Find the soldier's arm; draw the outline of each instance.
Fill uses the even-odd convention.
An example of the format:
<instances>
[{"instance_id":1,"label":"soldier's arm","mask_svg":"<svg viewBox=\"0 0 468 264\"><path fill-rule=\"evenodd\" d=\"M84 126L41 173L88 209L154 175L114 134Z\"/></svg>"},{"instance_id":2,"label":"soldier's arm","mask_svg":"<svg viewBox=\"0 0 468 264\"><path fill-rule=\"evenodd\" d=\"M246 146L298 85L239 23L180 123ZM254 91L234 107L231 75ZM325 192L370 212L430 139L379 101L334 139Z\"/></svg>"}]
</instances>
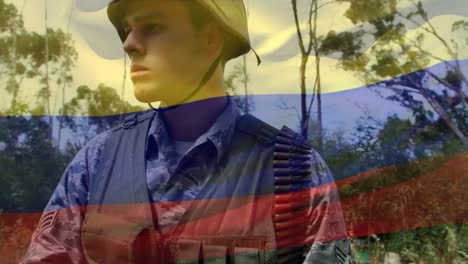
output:
<instances>
[{"instance_id":1,"label":"soldier's arm","mask_svg":"<svg viewBox=\"0 0 468 264\"><path fill-rule=\"evenodd\" d=\"M304 263L351 263L350 248L349 242L346 238L346 228L342 212L338 194L334 179L327 165L317 152L314 151L311 155L313 188L311 188L311 214L312 216L310 225L308 229L308 238L307 243L310 247Z\"/></svg>"},{"instance_id":2,"label":"soldier's arm","mask_svg":"<svg viewBox=\"0 0 468 264\"><path fill-rule=\"evenodd\" d=\"M89 178L95 173L103 145L105 134L101 135L92 140L82 149L78 153L74 158L65 171L59 183L51 197L46 207L34 234L27 252L21 263L25 264L38 263L85 263L82 253L81 241L80 237L81 227L84 216L86 210Z\"/></svg>"}]
</instances>

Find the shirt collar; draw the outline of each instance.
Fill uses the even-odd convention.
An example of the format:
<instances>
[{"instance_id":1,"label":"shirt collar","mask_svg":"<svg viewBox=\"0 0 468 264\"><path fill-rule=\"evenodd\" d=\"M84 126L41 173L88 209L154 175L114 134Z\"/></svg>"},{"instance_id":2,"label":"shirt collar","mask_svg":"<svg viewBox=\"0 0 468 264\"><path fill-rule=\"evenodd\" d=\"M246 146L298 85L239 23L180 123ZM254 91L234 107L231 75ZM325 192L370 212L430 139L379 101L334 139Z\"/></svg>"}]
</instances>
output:
<instances>
[{"instance_id":1,"label":"shirt collar","mask_svg":"<svg viewBox=\"0 0 468 264\"><path fill-rule=\"evenodd\" d=\"M235 129L236 121L240 115L240 112L235 102L228 95L228 102L227 106L208 131L198 139L205 137L215 146L217 153L217 162L219 163L223 155L230 146Z\"/></svg>"},{"instance_id":2,"label":"shirt collar","mask_svg":"<svg viewBox=\"0 0 468 264\"><path fill-rule=\"evenodd\" d=\"M229 147L235 130L236 121L240 115L240 111L231 97L227 95L228 102L224 110L209 129L197 139L189 151L190 151L197 146L206 142L211 142L216 149L217 161L219 163L224 154ZM169 148L173 147L173 139L169 136L160 112L156 112L148 132L148 143L152 138L157 144L158 151L164 148ZM150 143L146 146L152 145Z\"/></svg>"}]
</instances>

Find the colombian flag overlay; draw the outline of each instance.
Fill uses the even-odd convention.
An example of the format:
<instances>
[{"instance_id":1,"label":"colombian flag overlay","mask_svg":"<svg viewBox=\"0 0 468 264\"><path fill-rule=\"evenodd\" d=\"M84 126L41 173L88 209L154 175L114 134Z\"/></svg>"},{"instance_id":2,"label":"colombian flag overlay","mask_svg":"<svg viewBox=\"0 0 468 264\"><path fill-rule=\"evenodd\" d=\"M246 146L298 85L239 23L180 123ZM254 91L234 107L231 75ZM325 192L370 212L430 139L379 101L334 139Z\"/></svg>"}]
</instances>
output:
<instances>
[{"instance_id":1,"label":"colombian flag overlay","mask_svg":"<svg viewBox=\"0 0 468 264\"><path fill-rule=\"evenodd\" d=\"M225 217L233 219L225 229L236 230L249 225L261 228L269 223L270 212L244 218L251 211L261 212L272 199L287 197L322 196L336 188L340 198L331 200L328 209L342 211L347 232L341 237L350 239L353 261L357 263L468 263L468 257L468 60L468 2L461 0L438 1L384 0L299 0L295 1L245 0L252 46L263 61L259 67L252 52L229 62L226 67L224 86L241 112L250 114L279 129L285 125L301 134L324 160L335 178L313 186L306 184L280 197L266 191L253 198L248 192L249 182L236 183L247 188L234 197L218 195L209 200L197 199L174 199L163 203L167 207L179 206L203 208L208 204L217 210L200 213L185 228L214 235L210 225ZM117 125L133 113L149 111L148 106L135 100L129 69L131 61L125 56L119 37L107 18L106 9L108 1L86 0L0 0L0 263L19 263L26 253L32 238L56 224L56 220L70 212L93 211L93 204L84 209L79 205L43 212L68 165L80 149L99 134ZM136 218L141 204L109 204L108 210ZM283 207L278 209L283 213L294 212L293 223L303 223L309 209ZM308 242L292 240L275 246L279 250L303 245ZM229 188L232 179L211 181L211 188ZM109 229L118 230L120 223L113 219L100 219ZM331 238L317 235L311 243L327 243ZM204 253L213 258L228 254L225 250ZM199 257L185 254L180 261L193 261ZM248 255L249 249L241 248L232 254ZM250 149L240 154L250 158ZM228 202L230 210L223 210Z\"/></svg>"}]
</instances>

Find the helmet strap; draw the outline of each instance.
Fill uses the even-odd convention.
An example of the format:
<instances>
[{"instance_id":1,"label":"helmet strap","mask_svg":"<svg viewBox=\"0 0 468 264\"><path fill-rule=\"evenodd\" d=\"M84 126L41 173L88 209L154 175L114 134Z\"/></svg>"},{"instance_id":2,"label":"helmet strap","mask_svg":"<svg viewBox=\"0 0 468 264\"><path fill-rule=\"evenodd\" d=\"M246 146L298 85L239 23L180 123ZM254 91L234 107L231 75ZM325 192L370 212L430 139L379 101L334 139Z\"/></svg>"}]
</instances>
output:
<instances>
[{"instance_id":1,"label":"helmet strap","mask_svg":"<svg viewBox=\"0 0 468 264\"><path fill-rule=\"evenodd\" d=\"M258 67L261 63L262 62L259 55L257 53L252 47L251 49L254 54L255 54L257 61L257 65Z\"/></svg>"},{"instance_id":2,"label":"helmet strap","mask_svg":"<svg viewBox=\"0 0 468 264\"><path fill-rule=\"evenodd\" d=\"M154 110L161 111L165 111L174 109L179 106L188 101L198 93L206 84L211 78L213 75L217 67L218 66L222 56L222 52L211 64L208 70L203 77L200 82L198 86L188 95L182 100L178 103L172 106L166 107L161 109L161 108L155 109L149 102L148 105Z\"/></svg>"}]
</instances>

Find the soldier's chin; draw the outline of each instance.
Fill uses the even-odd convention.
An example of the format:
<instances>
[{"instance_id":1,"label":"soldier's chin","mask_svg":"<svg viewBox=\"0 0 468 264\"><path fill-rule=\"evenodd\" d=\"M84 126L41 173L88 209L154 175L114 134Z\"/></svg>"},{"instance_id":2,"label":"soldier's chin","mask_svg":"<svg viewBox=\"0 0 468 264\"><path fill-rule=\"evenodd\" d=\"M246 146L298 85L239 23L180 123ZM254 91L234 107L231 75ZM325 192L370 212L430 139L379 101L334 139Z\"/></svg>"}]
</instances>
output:
<instances>
[{"instance_id":1,"label":"soldier's chin","mask_svg":"<svg viewBox=\"0 0 468 264\"><path fill-rule=\"evenodd\" d=\"M146 83L134 83L134 93L135 97L139 102L146 103L161 102L161 106L173 106L179 104L188 103L183 101L188 94L182 94L176 89L168 89L160 87L155 87L154 85L150 85Z\"/></svg>"},{"instance_id":2,"label":"soldier's chin","mask_svg":"<svg viewBox=\"0 0 468 264\"><path fill-rule=\"evenodd\" d=\"M135 98L139 101L143 103L149 103L162 100L156 95L158 94L152 86L144 83L134 83L134 92Z\"/></svg>"}]
</instances>

